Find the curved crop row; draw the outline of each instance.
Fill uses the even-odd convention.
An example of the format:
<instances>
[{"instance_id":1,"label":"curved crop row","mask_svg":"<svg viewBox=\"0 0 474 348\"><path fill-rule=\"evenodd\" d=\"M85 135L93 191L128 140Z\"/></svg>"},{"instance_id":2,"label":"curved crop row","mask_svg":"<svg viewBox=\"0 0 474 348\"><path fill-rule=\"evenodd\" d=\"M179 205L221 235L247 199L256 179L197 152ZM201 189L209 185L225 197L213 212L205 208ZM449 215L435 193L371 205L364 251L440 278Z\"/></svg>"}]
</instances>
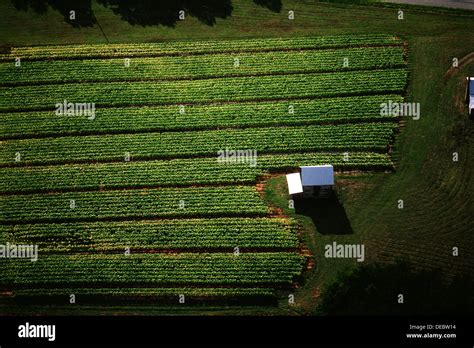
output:
<instances>
[{"instance_id":1,"label":"curved crop row","mask_svg":"<svg viewBox=\"0 0 474 348\"><path fill-rule=\"evenodd\" d=\"M366 124L354 124L264 128L230 129L210 131L131 134L75 137L11 140L2 142L0 149L0 163L7 164L19 164L15 160L20 153L21 163L38 164L93 161L108 161L113 160L124 161L125 156L128 152L132 159L153 158L168 158L188 156L205 156L218 155L218 151L229 149L240 150L254 150L258 153L281 152L340 150L364 151L368 150L385 151L393 135L396 125L391 123L370 123Z\"/></svg>"},{"instance_id":2,"label":"curved crop row","mask_svg":"<svg viewBox=\"0 0 474 348\"><path fill-rule=\"evenodd\" d=\"M269 50L278 50L314 48L349 47L358 46L381 45L398 45L402 42L395 36L383 35L355 35L297 38L280 38L229 40L187 41L177 41L153 43L127 44L68 45L54 46L12 47L9 54L0 54L0 61L6 61L13 60L18 57L22 59L58 59L112 57L124 57L145 56L195 54L225 52L239 52Z\"/></svg>"},{"instance_id":3,"label":"curved crop row","mask_svg":"<svg viewBox=\"0 0 474 348\"><path fill-rule=\"evenodd\" d=\"M55 110L56 105L64 102L79 103L93 103L97 106L125 106L174 103L196 103L207 102L258 100L292 98L325 97L338 96L347 94L394 93L400 92L405 88L407 73L406 69L390 69L388 70L356 71L329 73L280 75L203 79L205 80L193 80L141 82L116 82L87 84L77 83L73 84L7 87L0 88L0 111L6 112L16 110Z\"/></svg>"},{"instance_id":4,"label":"curved crop row","mask_svg":"<svg viewBox=\"0 0 474 348\"><path fill-rule=\"evenodd\" d=\"M110 59L71 61L43 61L25 62L19 68L13 64L0 64L0 84L5 85L50 83L55 82L65 83L95 81L132 81L152 79L183 79L225 76L256 75L295 72L339 71L348 70L385 68L401 66L405 64L401 47L376 47L371 48L357 48L334 50L313 51L244 53L232 55L222 54L170 57L136 58L128 61L129 66L125 66L124 59Z\"/></svg>"},{"instance_id":5,"label":"curved crop row","mask_svg":"<svg viewBox=\"0 0 474 348\"><path fill-rule=\"evenodd\" d=\"M88 192L72 192L43 195L39 194L11 196L0 196L1 209L0 222L9 223L15 222L58 221L80 219L94 220L99 219L143 218L152 217L203 216L226 215L266 215L269 209L260 198L254 187L235 186L227 187L173 188Z\"/></svg>"},{"instance_id":6,"label":"curved crop row","mask_svg":"<svg viewBox=\"0 0 474 348\"><path fill-rule=\"evenodd\" d=\"M148 161L65 165L61 166L11 167L0 169L2 180L0 184L0 192L26 192L83 189L102 189L136 187L176 186L187 185L220 184L232 183L234 184L255 182L258 176L267 171L282 171L296 168L305 165L332 164L337 169L391 169L393 165L388 154L350 152L347 159L343 153L316 153L263 155L257 157L256 167L251 166L247 163L236 163L228 164L218 163L216 158L204 158L161 160Z\"/></svg>"},{"instance_id":7,"label":"curved crop row","mask_svg":"<svg viewBox=\"0 0 474 348\"><path fill-rule=\"evenodd\" d=\"M62 252L105 251L118 250L122 252L127 248L134 250L155 249L163 250L216 249L228 249L230 253L236 247L241 248L260 248L285 249L298 247L297 228L296 222L292 220L273 218L216 218L212 219L178 219L141 221L45 224L36 224L5 226L0 226L0 230L9 243L20 245L38 245L40 252Z\"/></svg>"},{"instance_id":8,"label":"curved crop row","mask_svg":"<svg viewBox=\"0 0 474 348\"><path fill-rule=\"evenodd\" d=\"M58 255L40 256L37 262L19 259L9 259L2 261L3 272L0 284L9 286L51 284L49 285L64 284L80 284L85 287L89 285L106 283L111 284L183 284L190 285L197 284L248 285L259 284L290 285L295 277L299 276L303 268L304 258L296 253L280 252L276 253L242 253L236 257L233 253L184 253L172 255L166 254L96 255Z\"/></svg>"},{"instance_id":9,"label":"curved crop row","mask_svg":"<svg viewBox=\"0 0 474 348\"><path fill-rule=\"evenodd\" d=\"M403 102L403 97L399 95L376 95L372 96L362 96L344 97L324 99L238 103L202 105L189 105L185 107L183 115L179 111L179 106L164 106L133 108L97 108L94 120L89 120L84 117L58 116L50 111L39 111L7 113L0 113L0 119L4 127L0 127L0 139L16 137L52 136L83 133L88 134L101 133L173 130L211 129L229 127L246 127L280 125L295 125L340 122L383 120L395 119L394 116L381 115L380 110L381 104L391 102Z\"/></svg>"}]
</instances>

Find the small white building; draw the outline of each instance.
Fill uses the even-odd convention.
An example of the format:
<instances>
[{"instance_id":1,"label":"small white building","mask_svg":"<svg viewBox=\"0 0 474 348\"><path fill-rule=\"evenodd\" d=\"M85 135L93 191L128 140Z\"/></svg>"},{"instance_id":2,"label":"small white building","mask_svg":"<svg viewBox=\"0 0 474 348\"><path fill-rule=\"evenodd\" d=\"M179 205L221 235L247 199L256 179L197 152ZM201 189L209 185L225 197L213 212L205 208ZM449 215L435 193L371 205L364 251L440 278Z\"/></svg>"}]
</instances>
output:
<instances>
[{"instance_id":1,"label":"small white building","mask_svg":"<svg viewBox=\"0 0 474 348\"><path fill-rule=\"evenodd\" d=\"M289 194L295 197L316 197L328 195L334 184L334 170L332 165L320 165L316 166L300 166L300 172L286 175L289 193Z\"/></svg>"},{"instance_id":2,"label":"small white building","mask_svg":"<svg viewBox=\"0 0 474 348\"><path fill-rule=\"evenodd\" d=\"M290 173L292 174L287 174L286 176L288 187L289 194L291 195L303 193L303 189L302 184L300 173Z\"/></svg>"}]
</instances>

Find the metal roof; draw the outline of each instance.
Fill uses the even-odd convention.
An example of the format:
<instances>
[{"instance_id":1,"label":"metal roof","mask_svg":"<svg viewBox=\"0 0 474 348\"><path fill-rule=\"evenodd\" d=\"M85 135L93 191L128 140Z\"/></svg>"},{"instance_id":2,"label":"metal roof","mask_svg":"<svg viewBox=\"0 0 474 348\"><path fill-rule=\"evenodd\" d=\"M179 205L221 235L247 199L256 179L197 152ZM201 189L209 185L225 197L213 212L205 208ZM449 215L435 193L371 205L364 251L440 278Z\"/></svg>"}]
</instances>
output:
<instances>
[{"instance_id":1,"label":"metal roof","mask_svg":"<svg viewBox=\"0 0 474 348\"><path fill-rule=\"evenodd\" d=\"M469 93L471 97L474 97L474 78L470 77L469 80Z\"/></svg>"},{"instance_id":2,"label":"metal roof","mask_svg":"<svg viewBox=\"0 0 474 348\"><path fill-rule=\"evenodd\" d=\"M334 185L334 171L332 165L320 165L316 166L300 166L301 174L302 186L319 186Z\"/></svg>"},{"instance_id":3,"label":"metal roof","mask_svg":"<svg viewBox=\"0 0 474 348\"><path fill-rule=\"evenodd\" d=\"M287 174L286 177L288 186L289 194L294 194L303 192L303 190L301 180L300 173L294 173L290 174Z\"/></svg>"}]
</instances>

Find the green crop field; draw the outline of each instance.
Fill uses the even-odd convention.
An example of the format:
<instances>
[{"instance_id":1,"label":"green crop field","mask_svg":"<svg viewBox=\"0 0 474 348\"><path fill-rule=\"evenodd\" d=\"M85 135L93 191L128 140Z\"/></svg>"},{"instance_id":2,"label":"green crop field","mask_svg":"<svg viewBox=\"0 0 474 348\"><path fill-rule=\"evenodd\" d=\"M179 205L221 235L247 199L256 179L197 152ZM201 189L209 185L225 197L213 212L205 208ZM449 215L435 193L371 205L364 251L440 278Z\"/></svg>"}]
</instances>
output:
<instances>
[{"instance_id":1,"label":"green crop field","mask_svg":"<svg viewBox=\"0 0 474 348\"><path fill-rule=\"evenodd\" d=\"M128 45L115 54L106 46L86 46L72 55L55 47L17 50L11 54L24 60L19 69L4 55L0 64L1 115L6 121L0 153L3 177L1 203L4 240L12 244L37 244L47 255L32 263L7 261L1 285L23 288L20 297L41 298L41 291L34 290L37 285L51 287L60 294L63 288L93 286L126 287L125 296L145 295L173 299L171 289L161 295L164 286L211 284L228 288L246 286L287 287L287 292L302 275L309 260L301 252L298 239L298 224L288 218L274 217L254 186L264 174L288 170L303 164L332 164L341 169L392 169L388 154L398 120L397 116L382 117L379 109L382 102L401 99L408 79L402 41L390 35L300 38L295 42L268 40L247 40L179 45L168 42L168 49L159 45ZM96 120L83 117L82 121L55 113L55 104L64 100L95 102L99 112ZM218 150L227 149L252 149L260 155L255 166L244 163L222 164L217 161ZM198 297L230 296L202 289ZM102 124L110 124L119 134L103 134ZM251 290L231 293L235 297L261 294ZM156 286L155 292L133 290L137 286ZM130 53L130 67L125 66L119 56ZM166 250L173 250L176 256L167 256ZM163 250L156 254L147 254L151 250ZM132 254L123 255L128 247ZM175 301L180 293L176 288Z\"/></svg>"},{"instance_id":2,"label":"green crop field","mask_svg":"<svg viewBox=\"0 0 474 348\"><path fill-rule=\"evenodd\" d=\"M186 307L184 314L317 314L322 295L343 271L356 269L353 260L325 260L323 246L334 241L367 244L369 262L392 263L402 256L414 263L414 269L450 268L461 274L470 272L474 266L465 254L474 241L464 233L473 225L468 219L473 206L469 196L445 210L447 204L472 188L472 170L466 163L472 127L458 120L462 108L453 109L452 95L462 91L460 74L451 80L442 80L454 54L462 59L474 37L467 35L467 45L455 42L468 33L469 16L408 11L406 24L397 21L395 8L288 1L281 13L295 8L297 15L294 29L278 14L253 4L235 0L235 17L218 20L215 27L206 26L193 18L174 27L127 26L93 1L93 5L109 44L95 28L70 29L65 23L41 25L36 15L15 10L9 3L0 1L0 9L9 14L10 28L0 27L0 244L38 245L38 260L0 258L0 313L70 313L69 295L75 294L78 313L174 314L173 308ZM332 164L337 172L335 190L351 224L351 234L324 233L323 228L289 206L284 175L303 165ZM380 112L382 103L421 102L423 115L420 121ZM255 154L255 163L221 163L217 155L226 150L246 150ZM58 108L69 103L94 103L94 116L58 114ZM32 34L8 35L31 15ZM462 255L454 261L444 262L453 245L461 247ZM451 168L453 151L459 151L459 167ZM473 71L472 63L462 67L463 75ZM397 210L397 200L403 199L407 209ZM296 304L288 305L288 295L296 295ZM54 11L43 15L58 20ZM427 211L415 206L422 201ZM430 36L422 29L434 28ZM445 156L438 159L433 149Z\"/></svg>"}]
</instances>

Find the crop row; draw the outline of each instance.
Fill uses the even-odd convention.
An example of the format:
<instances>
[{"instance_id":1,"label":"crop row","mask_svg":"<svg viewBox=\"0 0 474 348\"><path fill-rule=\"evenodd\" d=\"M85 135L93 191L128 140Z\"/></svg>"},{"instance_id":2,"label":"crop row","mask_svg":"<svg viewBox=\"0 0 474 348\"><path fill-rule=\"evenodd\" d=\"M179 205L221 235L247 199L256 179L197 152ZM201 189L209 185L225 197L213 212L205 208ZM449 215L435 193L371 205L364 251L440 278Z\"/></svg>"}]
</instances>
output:
<instances>
[{"instance_id":1,"label":"crop row","mask_svg":"<svg viewBox=\"0 0 474 348\"><path fill-rule=\"evenodd\" d=\"M398 45L402 42L396 37L388 35L356 35L351 36L334 36L299 38L279 38L234 40L184 41L132 44L73 45L25 47L12 47L10 53L0 55L0 61L12 61L16 58L27 59L57 59L111 57L125 57L194 54L225 52L239 52L269 50L277 50L342 47L381 45Z\"/></svg>"},{"instance_id":2,"label":"crop row","mask_svg":"<svg viewBox=\"0 0 474 348\"><path fill-rule=\"evenodd\" d=\"M316 153L263 155L256 158L256 166L252 166L248 163L218 163L216 157L210 158L202 158L142 161L65 165L61 166L9 167L0 169L1 180L0 185L0 192L4 193L66 190L79 189L85 190L136 187L178 186L187 185L220 184L232 183L234 184L255 182L258 176L268 171L283 171L305 165L332 164L337 169L392 169L392 163L388 155L379 153L349 152L347 159L343 153Z\"/></svg>"},{"instance_id":3,"label":"crop row","mask_svg":"<svg viewBox=\"0 0 474 348\"><path fill-rule=\"evenodd\" d=\"M69 83L73 82L134 80L159 79L183 79L225 76L256 75L295 72L337 71L346 70L371 69L395 67L404 65L403 51L401 47L376 47L372 48L357 48L334 50L311 51L246 53L235 55L224 54L189 56L142 58L135 58L127 62L127 67L123 59L78 60L70 61L41 61L25 62L19 68L13 64L0 64L0 84L7 85L60 82Z\"/></svg>"},{"instance_id":4,"label":"crop row","mask_svg":"<svg viewBox=\"0 0 474 348\"><path fill-rule=\"evenodd\" d=\"M84 192L72 192L43 195L39 194L11 196L0 196L1 213L0 222L18 222L59 221L79 219L86 219L91 220L112 218L116 219L131 218L226 215L267 215L268 209L257 193L254 187L238 186L227 186L225 187L170 188L154 189Z\"/></svg>"},{"instance_id":5,"label":"crop row","mask_svg":"<svg viewBox=\"0 0 474 348\"><path fill-rule=\"evenodd\" d=\"M158 303L166 303L172 305L188 305L211 301L212 303L219 302L240 304L249 302L262 305L271 303L276 299L274 289L268 288L212 288L208 287L202 288L192 288L188 287L176 288L141 288L52 288L18 289L14 289L14 301L17 303L34 303L39 302L52 304L65 303L69 303L70 295L75 294L76 304L81 304L101 301L101 305L112 303L115 301L131 301L135 304L137 300L146 300L153 301L154 306Z\"/></svg>"},{"instance_id":6,"label":"crop row","mask_svg":"<svg viewBox=\"0 0 474 348\"><path fill-rule=\"evenodd\" d=\"M179 130L206 129L230 127L240 127L276 125L296 125L337 122L365 121L391 119L395 119L394 116L381 115L380 110L381 104L390 102L403 102L403 97L399 95L375 95L373 96L359 96L323 99L283 101L237 103L202 105L189 105L184 108L184 114L180 113L180 106L165 106L134 108L97 108L94 120L88 120L84 117L57 116L52 111L39 111L7 113L0 113L0 120L4 126L0 128L0 139L15 137L33 137L37 135L48 135L52 136L68 134L93 133L129 132L149 130Z\"/></svg>"},{"instance_id":7,"label":"crop row","mask_svg":"<svg viewBox=\"0 0 474 348\"><path fill-rule=\"evenodd\" d=\"M28 296L56 296L60 295L69 296L71 294L93 296L154 296L175 296L184 295L185 297L192 296L235 296L258 295L265 295L270 296L274 294L274 290L270 288L186 288L181 288L48 288L22 289L14 290L14 295L19 297Z\"/></svg>"},{"instance_id":8,"label":"crop row","mask_svg":"<svg viewBox=\"0 0 474 348\"><path fill-rule=\"evenodd\" d=\"M50 252L71 252L124 250L131 247L133 253L135 250L151 249L163 250L226 249L230 252L236 247L240 249L251 248L267 248L278 249L294 248L298 247L297 226L296 221L276 218L215 218L213 219L177 219L113 222L42 224L32 224L5 226L0 226L0 232L4 234L5 240L12 244L23 245L38 245L39 253Z\"/></svg>"},{"instance_id":9,"label":"crop row","mask_svg":"<svg viewBox=\"0 0 474 348\"><path fill-rule=\"evenodd\" d=\"M119 160L123 162L128 153L132 159L167 158L189 156L217 156L219 151L228 149L239 150L252 150L258 153L279 152L342 150L364 151L368 150L385 151L393 135L396 125L392 123L363 123L357 124L256 128L179 132L124 134L93 136L75 136L60 138L52 138L9 140L2 142L0 149L0 164L19 164L18 155L22 163L39 164Z\"/></svg>"},{"instance_id":10,"label":"crop row","mask_svg":"<svg viewBox=\"0 0 474 348\"><path fill-rule=\"evenodd\" d=\"M71 286L78 284L85 287L95 284L142 284L193 285L197 284L248 285L258 284L265 285L290 285L296 277L301 274L304 263L304 258L296 253L280 252L276 253L241 253L237 256L232 253L210 253L153 254L109 255L94 254L88 255L39 255L38 261L34 262L23 259L7 259L2 261L2 276L0 280L0 285L13 287L24 285L30 286L47 284L51 285L64 284Z\"/></svg>"},{"instance_id":11,"label":"crop row","mask_svg":"<svg viewBox=\"0 0 474 348\"><path fill-rule=\"evenodd\" d=\"M198 80L94 83L86 84L80 83L52 85L6 87L0 88L0 111L27 110L55 110L57 105L66 101L72 103L93 103L97 106L125 106L173 103L181 104L186 103L257 100L314 97L328 97L349 94L366 94L395 93L403 91L406 83L407 73L406 69L388 69L390 70L351 71L328 73L281 75L217 78ZM89 121L83 116L84 121Z\"/></svg>"}]
</instances>

